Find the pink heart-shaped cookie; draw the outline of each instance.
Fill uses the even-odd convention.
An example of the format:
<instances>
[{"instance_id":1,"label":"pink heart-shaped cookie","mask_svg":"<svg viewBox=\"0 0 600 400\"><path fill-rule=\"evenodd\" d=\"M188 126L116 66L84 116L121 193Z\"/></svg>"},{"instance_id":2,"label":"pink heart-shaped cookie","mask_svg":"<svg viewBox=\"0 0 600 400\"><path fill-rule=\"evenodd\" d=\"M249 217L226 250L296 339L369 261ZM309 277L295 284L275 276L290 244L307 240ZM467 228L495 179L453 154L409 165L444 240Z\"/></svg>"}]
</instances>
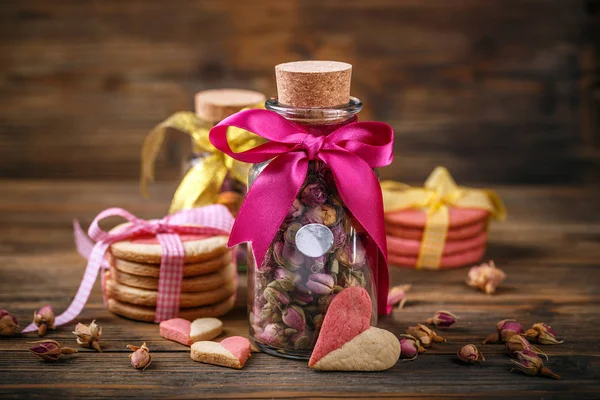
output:
<instances>
[{"instance_id":1,"label":"pink heart-shaped cookie","mask_svg":"<svg viewBox=\"0 0 600 400\"><path fill-rule=\"evenodd\" d=\"M372 310L372 305L370 297L367 291L361 287L350 287L337 294L331 302L323 322L316 344L309 361L309 366L313 366L322 358L328 354L340 348L346 343L363 332L369 329Z\"/></svg>"},{"instance_id":2,"label":"pink heart-shaped cookie","mask_svg":"<svg viewBox=\"0 0 600 400\"><path fill-rule=\"evenodd\" d=\"M187 320L180 318L176 318L167 320L160 322L159 327L160 331L160 335L166 339L178 342L187 346L191 345L190 332L191 322Z\"/></svg>"}]
</instances>

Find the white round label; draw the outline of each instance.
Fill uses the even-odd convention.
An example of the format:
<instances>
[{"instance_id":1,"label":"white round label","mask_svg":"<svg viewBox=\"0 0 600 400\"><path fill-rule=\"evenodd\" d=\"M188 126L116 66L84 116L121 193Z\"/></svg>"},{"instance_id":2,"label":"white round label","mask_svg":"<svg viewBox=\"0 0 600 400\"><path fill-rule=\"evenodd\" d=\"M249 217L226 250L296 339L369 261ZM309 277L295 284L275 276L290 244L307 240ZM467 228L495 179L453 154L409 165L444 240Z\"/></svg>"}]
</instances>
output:
<instances>
[{"instance_id":1,"label":"white round label","mask_svg":"<svg viewBox=\"0 0 600 400\"><path fill-rule=\"evenodd\" d=\"M328 252L331 248L333 246L334 238L332 231L326 226L321 224L306 224L297 231L295 238L295 244L297 249L306 256L311 257L318 257Z\"/></svg>"}]
</instances>

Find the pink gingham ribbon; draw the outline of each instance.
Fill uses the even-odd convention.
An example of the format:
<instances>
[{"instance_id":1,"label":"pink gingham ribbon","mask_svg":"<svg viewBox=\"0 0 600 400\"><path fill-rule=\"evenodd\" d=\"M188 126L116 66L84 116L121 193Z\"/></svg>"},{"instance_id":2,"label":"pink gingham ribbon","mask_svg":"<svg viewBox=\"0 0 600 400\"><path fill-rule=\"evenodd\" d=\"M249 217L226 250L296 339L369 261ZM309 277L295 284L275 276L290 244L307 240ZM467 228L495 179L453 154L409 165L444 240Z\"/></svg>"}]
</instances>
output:
<instances>
[{"instance_id":1,"label":"pink gingham ribbon","mask_svg":"<svg viewBox=\"0 0 600 400\"><path fill-rule=\"evenodd\" d=\"M77 317L85 306L101 268L106 268L105 253L113 243L142 236L155 235L162 249L155 323L178 316L179 308L179 300L183 276L184 248L179 234L214 235L228 235L234 222L233 216L224 205L211 205L205 207L182 211L159 220L142 220L122 208L111 208L103 211L94 219L88 231L89 237L96 242L91 251L84 276L76 295L69 307L55 319L55 326L64 325ZM131 223L113 232L105 232L99 226L99 221L110 216L119 216ZM76 228L75 232L78 251L85 257L89 254L89 243L80 235L84 232ZM32 323L24 329L23 333L34 331L38 328Z\"/></svg>"}]
</instances>

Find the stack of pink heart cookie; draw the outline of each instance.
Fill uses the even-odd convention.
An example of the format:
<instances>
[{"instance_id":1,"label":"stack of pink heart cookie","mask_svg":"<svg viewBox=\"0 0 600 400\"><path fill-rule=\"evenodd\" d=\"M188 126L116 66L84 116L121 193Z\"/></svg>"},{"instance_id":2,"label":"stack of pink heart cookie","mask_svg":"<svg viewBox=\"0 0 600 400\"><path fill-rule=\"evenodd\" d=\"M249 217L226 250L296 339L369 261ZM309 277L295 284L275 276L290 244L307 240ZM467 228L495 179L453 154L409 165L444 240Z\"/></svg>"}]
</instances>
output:
<instances>
[{"instance_id":1,"label":"stack of pink heart cookie","mask_svg":"<svg viewBox=\"0 0 600 400\"><path fill-rule=\"evenodd\" d=\"M449 207L449 226L439 268L450 268L473 264L481 260L485 253L487 241L487 225L491 214L487 210ZM417 262L424 232L427 216L425 211L413 209L385 213L385 226L388 250L388 260L391 265L407 267L415 267ZM437 266L425 266L431 268Z\"/></svg>"}]
</instances>

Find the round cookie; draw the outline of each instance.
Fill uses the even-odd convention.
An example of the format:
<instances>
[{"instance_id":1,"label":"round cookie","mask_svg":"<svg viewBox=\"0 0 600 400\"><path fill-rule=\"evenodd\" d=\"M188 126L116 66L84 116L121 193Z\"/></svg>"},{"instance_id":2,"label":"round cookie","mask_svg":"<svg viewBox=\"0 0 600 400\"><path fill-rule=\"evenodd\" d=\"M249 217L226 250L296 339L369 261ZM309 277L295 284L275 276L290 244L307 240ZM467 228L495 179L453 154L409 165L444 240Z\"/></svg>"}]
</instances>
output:
<instances>
[{"instance_id":1,"label":"round cookie","mask_svg":"<svg viewBox=\"0 0 600 400\"><path fill-rule=\"evenodd\" d=\"M481 260L483 257L486 249L485 245L484 246L461 253L445 256L443 256L440 265L440 269L459 267L474 264ZM390 266L405 267L415 268L417 261L417 256L405 256L388 253L388 262Z\"/></svg>"},{"instance_id":2,"label":"round cookie","mask_svg":"<svg viewBox=\"0 0 600 400\"><path fill-rule=\"evenodd\" d=\"M162 253L161 245L155 236L150 235L148 236L141 236L130 240L126 240L114 243L110 246L110 251L114 257L130 261L153 264L160 264ZM185 254L184 259L184 263L196 263L211 259L228 250L227 247L228 236L224 235L215 236L204 235L180 234L184 249ZM121 224L110 231L117 232L129 224Z\"/></svg>"},{"instance_id":3,"label":"round cookie","mask_svg":"<svg viewBox=\"0 0 600 400\"><path fill-rule=\"evenodd\" d=\"M146 307L122 302L113 298L107 298L107 308L115 314L135 320L149 322L154 322L156 309L152 307ZM234 306L235 302L235 295L227 298L217 303L193 308L181 308L178 315L182 319L193 320L197 318L208 317L218 317L223 315L230 311Z\"/></svg>"},{"instance_id":4,"label":"round cookie","mask_svg":"<svg viewBox=\"0 0 600 400\"><path fill-rule=\"evenodd\" d=\"M111 277L106 279L105 283L106 293L107 297L116 299L123 302L133 304L150 307L156 306L157 302L158 292L156 291L131 287L117 282ZM203 292L186 293L186 292L180 294L180 308L188 308L217 303L235 294L237 287L237 282L233 280L219 288Z\"/></svg>"},{"instance_id":5,"label":"round cookie","mask_svg":"<svg viewBox=\"0 0 600 400\"><path fill-rule=\"evenodd\" d=\"M443 250L443 255L449 255L461 253L476 248L485 246L487 239L487 233L485 231L476 236L468 239L457 241L446 241ZM388 253L399 255L418 256L421 246L421 241L399 238L387 235L386 237L388 250Z\"/></svg>"},{"instance_id":6,"label":"round cookie","mask_svg":"<svg viewBox=\"0 0 600 400\"><path fill-rule=\"evenodd\" d=\"M212 273L182 279L182 292L201 292L216 289L222 287L229 282L234 279L236 271L236 266L232 263L219 270ZM159 282L158 278L134 275L123 272L111 265L110 273L113 278L119 283L132 287L151 290L158 290Z\"/></svg>"},{"instance_id":7,"label":"round cookie","mask_svg":"<svg viewBox=\"0 0 600 400\"><path fill-rule=\"evenodd\" d=\"M226 250L225 252L203 262L197 263L184 264L184 277L191 277L211 273L219 270L230 264L232 261L232 250ZM110 263L118 270L125 273L133 275L158 278L160 273L160 268L159 264L140 263L121 259L111 256L110 259Z\"/></svg>"},{"instance_id":8,"label":"round cookie","mask_svg":"<svg viewBox=\"0 0 600 400\"><path fill-rule=\"evenodd\" d=\"M426 212L418 209L410 209L408 210L404 210L386 213L384 217L385 222L392 224L415 228L424 228L427 218ZM489 212L481 209L455 208L449 208L449 227L452 229L463 226L485 221L489 216Z\"/></svg>"},{"instance_id":9,"label":"round cookie","mask_svg":"<svg viewBox=\"0 0 600 400\"><path fill-rule=\"evenodd\" d=\"M461 240L473 237L486 230L487 221L480 222L455 228L448 229L447 236L447 241ZM386 223L385 228L386 234L400 238L422 241L424 230L423 228L414 228L388 223Z\"/></svg>"}]
</instances>

